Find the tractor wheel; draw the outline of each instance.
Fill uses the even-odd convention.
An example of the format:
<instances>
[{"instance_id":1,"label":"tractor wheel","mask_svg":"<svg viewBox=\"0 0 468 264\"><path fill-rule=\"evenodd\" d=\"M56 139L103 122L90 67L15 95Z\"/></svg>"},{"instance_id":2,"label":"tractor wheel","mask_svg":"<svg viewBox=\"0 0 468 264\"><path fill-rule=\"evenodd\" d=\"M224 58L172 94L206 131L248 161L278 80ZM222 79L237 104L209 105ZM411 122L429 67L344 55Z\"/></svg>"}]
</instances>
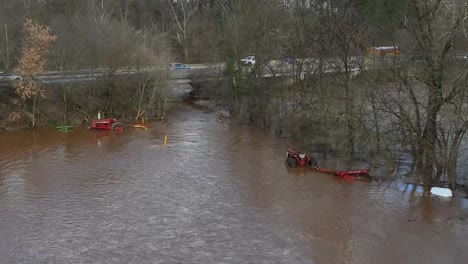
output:
<instances>
[{"instance_id":1,"label":"tractor wheel","mask_svg":"<svg viewBox=\"0 0 468 264\"><path fill-rule=\"evenodd\" d=\"M317 161L312 155L310 158L309 166L312 168L317 168L318 166Z\"/></svg>"},{"instance_id":2,"label":"tractor wheel","mask_svg":"<svg viewBox=\"0 0 468 264\"><path fill-rule=\"evenodd\" d=\"M290 157L288 159L287 157L286 163L289 167L294 168L296 168L297 165L295 159L294 159Z\"/></svg>"},{"instance_id":3,"label":"tractor wheel","mask_svg":"<svg viewBox=\"0 0 468 264\"><path fill-rule=\"evenodd\" d=\"M111 129L112 132L123 132L124 130L124 126L123 124L119 122L116 122L112 124Z\"/></svg>"}]
</instances>

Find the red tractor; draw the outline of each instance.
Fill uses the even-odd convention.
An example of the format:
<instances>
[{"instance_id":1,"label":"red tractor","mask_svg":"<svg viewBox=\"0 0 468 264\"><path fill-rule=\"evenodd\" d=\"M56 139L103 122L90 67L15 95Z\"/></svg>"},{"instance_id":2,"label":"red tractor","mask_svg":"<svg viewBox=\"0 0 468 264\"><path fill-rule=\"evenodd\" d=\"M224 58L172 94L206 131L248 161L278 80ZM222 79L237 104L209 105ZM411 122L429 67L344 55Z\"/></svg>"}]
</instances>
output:
<instances>
[{"instance_id":1,"label":"red tractor","mask_svg":"<svg viewBox=\"0 0 468 264\"><path fill-rule=\"evenodd\" d=\"M109 118L105 119L93 119L91 125L89 129L94 131L101 130L109 130L115 132L120 132L124 131L125 128L123 124L118 120L114 118Z\"/></svg>"},{"instance_id":2,"label":"red tractor","mask_svg":"<svg viewBox=\"0 0 468 264\"><path fill-rule=\"evenodd\" d=\"M357 177L370 177L369 174L370 169L357 170L343 171L337 171L325 168L319 168L316 160L314 157L310 157L304 153L299 152L292 149L287 149L286 153L287 157L286 163L288 167L295 168L298 166L307 166L317 171L332 174L345 179L353 180Z\"/></svg>"},{"instance_id":3,"label":"red tractor","mask_svg":"<svg viewBox=\"0 0 468 264\"><path fill-rule=\"evenodd\" d=\"M307 154L299 152L293 149L287 149L286 154L287 158L286 163L289 167L294 168L298 166L308 166L312 168L316 168L317 167L317 163L314 157L309 157Z\"/></svg>"}]
</instances>

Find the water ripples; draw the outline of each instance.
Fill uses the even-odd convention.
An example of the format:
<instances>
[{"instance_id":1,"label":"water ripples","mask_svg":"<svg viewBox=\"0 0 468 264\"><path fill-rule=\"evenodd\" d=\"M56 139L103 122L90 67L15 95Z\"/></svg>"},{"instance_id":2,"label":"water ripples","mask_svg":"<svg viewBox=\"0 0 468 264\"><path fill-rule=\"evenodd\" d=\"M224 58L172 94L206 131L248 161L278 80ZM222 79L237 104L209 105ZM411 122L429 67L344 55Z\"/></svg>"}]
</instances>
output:
<instances>
[{"instance_id":1,"label":"water ripples","mask_svg":"<svg viewBox=\"0 0 468 264\"><path fill-rule=\"evenodd\" d=\"M388 263L388 259L401 263L427 263L425 248L438 249L443 256L452 256L452 263L462 263L463 258L455 249L466 244L467 227L459 217L464 204L460 199L448 205L445 201L427 201L417 188L373 182L344 182L330 175L313 172L307 169L290 170L284 164L284 149L291 146L285 140L273 138L258 130L217 123L215 114L182 105L180 110L173 113L169 122L146 131L130 129L120 136L104 132L94 133L80 129L65 134L49 130L0 136L0 218L0 253L6 263L314 263L339 263L345 259L355 263ZM446 247L440 249L439 244L431 241L430 233L442 237ZM164 135L168 135L168 146L162 146ZM382 251L383 246L393 254Z\"/></svg>"}]
</instances>

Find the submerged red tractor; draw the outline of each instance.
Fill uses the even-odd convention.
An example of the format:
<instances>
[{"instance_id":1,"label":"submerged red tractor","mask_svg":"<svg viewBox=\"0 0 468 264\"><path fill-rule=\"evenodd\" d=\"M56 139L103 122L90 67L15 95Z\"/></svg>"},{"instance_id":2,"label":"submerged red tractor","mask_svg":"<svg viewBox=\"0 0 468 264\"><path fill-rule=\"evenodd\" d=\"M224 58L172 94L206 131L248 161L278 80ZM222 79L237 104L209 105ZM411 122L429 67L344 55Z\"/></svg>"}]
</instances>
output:
<instances>
[{"instance_id":1,"label":"submerged red tractor","mask_svg":"<svg viewBox=\"0 0 468 264\"><path fill-rule=\"evenodd\" d=\"M318 171L332 174L341 178L353 179L356 177L369 177L369 169L360 170L340 171L335 171L330 169L322 168L318 168L317 162L315 158L304 153L299 152L293 149L287 149L286 155L287 155L286 163L288 167L294 168L298 167L303 167L307 166Z\"/></svg>"},{"instance_id":2,"label":"submerged red tractor","mask_svg":"<svg viewBox=\"0 0 468 264\"><path fill-rule=\"evenodd\" d=\"M317 167L317 163L314 157L309 157L307 154L299 152L293 149L287 149L286 154L287 158L286 163L289 167L293 168L306 166L313 167L311 168Z\"/></svg>"},{"instance_id":3,"label":"submerged red tractor","mask_svg":"<svg viewBox=\"0 0 468 264\"><path fill-rule=\"evenodd\" d=\"M122 122L114 118L108 118L106 119L93 119L89 128L89 129L94 131L103 130L109 130L115 132L120 132L124 131L125 127Z\"/></svg>"}]
</instances>

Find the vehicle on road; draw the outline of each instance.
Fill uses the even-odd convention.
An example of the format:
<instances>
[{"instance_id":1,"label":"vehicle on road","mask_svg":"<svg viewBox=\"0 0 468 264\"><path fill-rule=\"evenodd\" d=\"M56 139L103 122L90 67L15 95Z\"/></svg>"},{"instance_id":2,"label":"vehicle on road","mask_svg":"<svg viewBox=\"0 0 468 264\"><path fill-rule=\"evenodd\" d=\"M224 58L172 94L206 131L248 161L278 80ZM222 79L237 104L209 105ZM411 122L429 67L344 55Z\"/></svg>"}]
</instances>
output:
<instances>
[{"instance_id":1,"label":"vehicle on road","mask_svg":"<svg viewBox=\"0 0 468 264\"><path fill-rule=\"evenodd\" d=\"M106 119L93 119L89 128L89 129L94 131L103 130L109 130L115 132L120 132L124 131L125 127L122 122L114 118L108 118Z\"/></svg>"},{"instance_id":2,"label":"vehicle on road","mask_svg":"<svg viewBox=\"0 0 468 264\"><path fill-rule=\"evenodd\" d=\"M174 64L170 64L170 69L173 70L189 69L191 68L188 65L179 63L172 63Z\"/></svg>"},{"instance_id":3,"label":"vehicle on road","mask_svg":"<svg viewBox=\"0 0 468 264\"><path fill-rule=\"evenodd\" d=\"M460 61L468 61L468 54L455 54L452 56L453 60Z\"/></svg>"},{"instance_id":4,"label":"vehicle on road","mask_svg":"<svg viewBox=\"0 0 468 264\"><path fill-rule=\"evenodd\" d=\"M368 49L368 53L369 55L378 56L396 56L400 54L400 50L398 46L381 46L377 47L372 47Z\"/></svg>"},{"instance_id":5,"label":"vehicle on road","mask_svg":"<svg viewBox=\"0 0 468 264\"><path fill-rule=\"evenodd\" d=\"M250 55L246 57L242 59L241 58L241 62L245 65L253 65L251 66L255 65L256 61L255 56L251 55Z\"/></svg>"},{"instance_id":6,"label":"vehicle on road","mask_svg":"<svg viewBox=\"0 0 468 264\"><path fill-rule=\"evenodd\" d=\"M305 166L309 166L313 168L317 167L317 163L315 159L308 156L307 154L299 152L293 149L287 149L286 154L287 157L286 162L287 166L292 167L290 168L295 168L298 166L302 167Z\"/></svg>"},{"instance_id":7,"label":"vehicle on road","mask_svg":"<svg viewBox=\"0 0 468 264\"><path fill-rule=\"evenodd\" d=\"M284 57L281 61L281 63L286 64L293 64L294 62L294 58L292 57Z\"/></svg>"},{"instance_id":8,"label":"vehicle on road","mask_svg":"<svg viewBox=\"0 0 468 264\"><path fill-rule=\"evenodd\" d=\"M0 82L11 82L18 81L22 80L22 77L19 75L11 73L4 72L0 72Z\"/></svg>"}]
</instances>

